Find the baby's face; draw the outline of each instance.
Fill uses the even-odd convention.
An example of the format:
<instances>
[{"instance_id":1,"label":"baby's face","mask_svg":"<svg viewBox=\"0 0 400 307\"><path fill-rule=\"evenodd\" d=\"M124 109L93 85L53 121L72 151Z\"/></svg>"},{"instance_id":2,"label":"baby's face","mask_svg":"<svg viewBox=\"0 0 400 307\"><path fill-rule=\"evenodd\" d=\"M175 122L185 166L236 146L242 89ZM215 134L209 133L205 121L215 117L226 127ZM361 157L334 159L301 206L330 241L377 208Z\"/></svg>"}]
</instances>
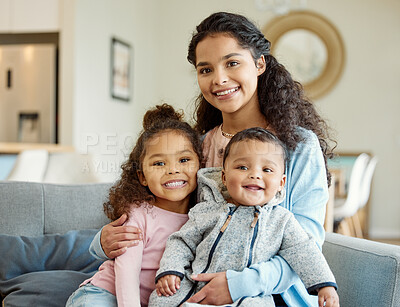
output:
<instances>
[{"instance_id":1,"label":"baby's face","mask_svg":"<svg viewBox=\"0 0 400 307\"><path fill-rule=\"evenodd\" d=\"M233 144L227 157L222 175L222 179L231 197L234 204L249 206L263 205L270 201L275 196L277 192L282 190L284 186L286 178L284 171L283 151L281 147L270 143L253 140L245 140Z\"/></svg>"}]
</instances>

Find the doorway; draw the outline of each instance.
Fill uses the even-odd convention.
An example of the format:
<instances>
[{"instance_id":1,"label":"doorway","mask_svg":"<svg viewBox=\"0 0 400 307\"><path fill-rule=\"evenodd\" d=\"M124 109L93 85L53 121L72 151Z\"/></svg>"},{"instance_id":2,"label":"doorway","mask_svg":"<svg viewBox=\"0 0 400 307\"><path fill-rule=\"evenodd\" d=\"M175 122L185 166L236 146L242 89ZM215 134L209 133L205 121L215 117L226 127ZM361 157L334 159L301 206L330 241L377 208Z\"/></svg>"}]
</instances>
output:
<instances>
[{"instance_id":1,"label":"doorway","mask_svg":"<svg viewBox=\"0 0 400 307\"><path fill-rule=\"evenodd\" d=\"M58 100L58 33L43 33L39 34L0 34L0 142L19 142L42 143L58 144L58 117L59 113Z\"/></svg>"}]
</instances>

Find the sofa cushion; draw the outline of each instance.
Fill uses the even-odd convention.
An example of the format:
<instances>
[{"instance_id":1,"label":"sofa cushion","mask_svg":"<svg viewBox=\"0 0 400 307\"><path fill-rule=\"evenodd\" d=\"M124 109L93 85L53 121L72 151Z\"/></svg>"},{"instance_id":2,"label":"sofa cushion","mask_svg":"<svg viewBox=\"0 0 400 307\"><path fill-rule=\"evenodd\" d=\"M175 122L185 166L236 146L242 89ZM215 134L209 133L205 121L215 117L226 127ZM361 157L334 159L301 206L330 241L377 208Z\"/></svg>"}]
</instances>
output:
<instances>
[{"instance_id":1,"label":"sofa cushion","mask_svg":"<svg viewBox=\"0 0 400 307\"><path fill-rule=\"evenodd\" d=\"M34 272L21 275L5 281L0 281L1 292L3 296L5 296L3 303L5 307L11 306L26 307L38 306L55 307L63 307L71 294L78 288L80 283L86 279L91 277L94 273L87 273L65 270L58 270L54 271L50 271Z\"/></svg>"},{"instance_id":2,"label":"sofa cushion","mask_svg":"<svg viewBox=\"0 0 400 307\"><path fill-rule=\"evenodd\" d=\"M98 229L78 230L70 231L62 235L56 234L31 237L22 236L0 235L0 290L1 295L6 296L4 300L5 306L40 306L64 306L66 300L82 281L92 275L98 268L102 261L95 259L89 252L90 244ZM18 302L24 302L22 305ZM15 304L13 300L17 300Z\"/></svg>"},{"instance_id":3,"label":"sofa cushion","mask_svg":"<svg viewBox=\"0 0 400 307\"><path fill-rule=\"evenodd\" d=\"M72 270L86 273L95 271L102 262L95 259L89 252L89 246L94 236L98 230L80 230L70 231L62 235L57 234L32 237L4 235L0 235L0 269L0 281L7 280L26 273L41 271L60 270Z\"/></svg>"}]
</instances>

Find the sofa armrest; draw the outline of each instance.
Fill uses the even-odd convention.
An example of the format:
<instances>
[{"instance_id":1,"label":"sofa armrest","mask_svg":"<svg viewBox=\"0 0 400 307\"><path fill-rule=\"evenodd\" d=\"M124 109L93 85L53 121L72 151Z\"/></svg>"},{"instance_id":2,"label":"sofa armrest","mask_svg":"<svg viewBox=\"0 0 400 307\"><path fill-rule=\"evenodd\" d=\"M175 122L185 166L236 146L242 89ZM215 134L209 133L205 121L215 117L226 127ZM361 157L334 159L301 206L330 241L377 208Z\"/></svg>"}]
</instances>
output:
<instances>
[{"instance_id":1,"label":"sofa armrest","mask_svg":"<svg viewBox=\"0 0 400 307\"><path fill-rule=\"evenodd\" d=\"M323 246L323 252L336 278L341 306L372 306L389 307L400 306L400 246L391 245L358 238L349 237L334 233L327 233L325 242Z\"/></svg>"}]
</instances>

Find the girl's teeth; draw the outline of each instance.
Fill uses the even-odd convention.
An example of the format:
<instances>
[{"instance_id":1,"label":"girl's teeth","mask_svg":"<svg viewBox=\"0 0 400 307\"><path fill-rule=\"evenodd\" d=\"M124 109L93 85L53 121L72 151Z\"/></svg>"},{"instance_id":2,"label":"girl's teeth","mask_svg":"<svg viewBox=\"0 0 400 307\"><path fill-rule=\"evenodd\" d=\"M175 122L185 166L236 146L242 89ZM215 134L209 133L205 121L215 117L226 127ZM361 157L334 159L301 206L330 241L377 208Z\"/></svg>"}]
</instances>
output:
<instances>
[{"instance_id":1,"label":"girl's teeth","mask_svg":"<svg viewBox=\"0 0 400 307\"><path fill-rule=\"evenodd\" d=\"M234 92L237 91L237 88L233 88L235 89L224 90L226 91L216 93L217 96L220 96L229 94Z\"/></svg>"},{"instance_id":2,"label":"girl's teeth","mask_svg":"<svg viewBox=\"0 0 400 307\"><path fill-rule=\"evenodd\" d=\"M167 187L175 187L180 186L184 184L184 181L177 181L173 182L167 183L164 185Z\"/></svg>"}]
</instances>

